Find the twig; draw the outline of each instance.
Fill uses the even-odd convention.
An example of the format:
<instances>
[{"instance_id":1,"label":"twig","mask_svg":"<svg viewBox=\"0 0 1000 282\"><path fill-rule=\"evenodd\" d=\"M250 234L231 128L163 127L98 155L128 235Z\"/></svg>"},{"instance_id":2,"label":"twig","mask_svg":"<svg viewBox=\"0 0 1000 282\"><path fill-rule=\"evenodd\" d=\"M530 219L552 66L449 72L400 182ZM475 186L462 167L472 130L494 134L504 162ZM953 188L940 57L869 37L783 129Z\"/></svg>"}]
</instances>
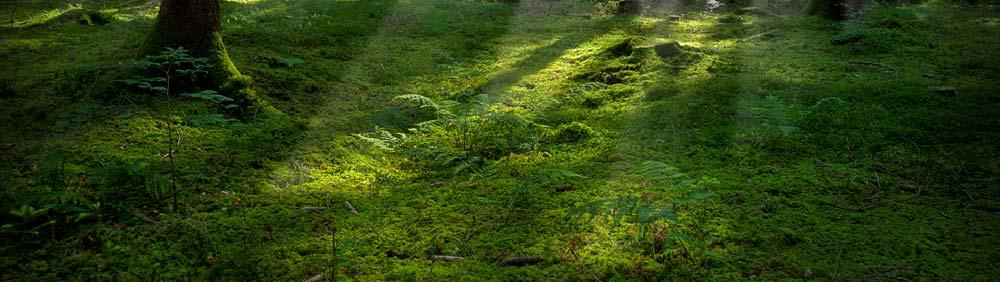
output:
<instances>
[{"instance_id":1,"label":"twig","mask_svg":"<svg viewBox=\"0 0 1000 282\"><path fill-rule=\"evenodd\" d=\"M894 276L889 276L887 277L893 278L897 280L909 282L911 282L913 281L902 277Z\"/></svg>"},{"instance_id":2,"label":"twig","mask_svg":"<svg viewBox=\"0 0 1000 282\"><path fill-rule=\"evenodd\" d=\"M968 190L963 189L963 191L971 201L972 201L975 205L976 201Z\"/></svg>"},{"instance_id":3,"label":"twig","mask_svg":"<svg viewBox=\"0 0 1000 282\"><path fill-rule=\"evenodd\" d=\"M328 207L318 206L307 206L305 207L301 207L300 210L309 211L320 211L328 209L326 208Z\"/></svg>"},{"instance_id":4,"label":"twig","mask_svg":"<svg viewBox=\"0 0 1000 282\"><path fill-rule=\"evenodd\" d=\"M848 61L845 63L852 64L868 65L881 67L892 71L897 73L896 69L890 66L884 64L872 62L864 61Z\"/></svg>"},{"instance_id":5,"label":"twig","mask_svg":"<svg viewBox=\"0 0 1000 282\"><path fill-rule=\"evenodd\" d=\"M603 282L602 280L592 273L586 265L585 263L581 262L581 268L590 275L594 280L599 282Z\"/></svg>"},{"instance_id":6,"label":"twig","mask_svg":"<svg viewBox=\"0 0 1000 282\"><path fill-rule=\"evenodd\" d=\"M943 217L944 216L949 219L954 219L951 216L942 211L939 211L939 215L940 213Z\"/></svg>"},{"instance_id":7,"label":"twig","mask_svg":"<svg viewBox=\"0 0 1000 282\"><path fill-rule=\"evenodd\" d=\"M359 212L353 207L349 201L346 201L344 202L347 209L353 214L357 215Z\"/></svg>"},{"instance_id":8,"label":"twig","mask_svg":"<svg viewBox=\"0 0 1000 282\"><path fill-rule=\"evenodd\" d=\"M323 276L322 274L318 274L314 276L303 281L304 282L317 282L322 280Z\"/></svg>"},{"instance_id":9,"label":"twig","mask_svg":"<svg viewBox=\"0 0 1000 282\"><path fill-rule=\"evenodd\" d=\"M335 228L333 232L331 235L331 239L333 252L333 256L331 260L331 272L332 279L333 281L337 281L337 273L338 271L336 263L337 253L336 235L337 231Z\"/></svg>"}]
</instances>

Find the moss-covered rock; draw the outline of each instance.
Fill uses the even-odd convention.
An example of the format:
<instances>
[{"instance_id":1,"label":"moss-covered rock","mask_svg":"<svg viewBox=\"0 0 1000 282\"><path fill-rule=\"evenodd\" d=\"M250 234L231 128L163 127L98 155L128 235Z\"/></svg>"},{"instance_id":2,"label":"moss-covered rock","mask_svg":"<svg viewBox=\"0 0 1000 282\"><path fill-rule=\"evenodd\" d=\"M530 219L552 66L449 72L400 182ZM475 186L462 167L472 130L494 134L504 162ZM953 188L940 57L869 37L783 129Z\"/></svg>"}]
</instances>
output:
<instances>
[{"instance_id":1,"label":"moss-covered rock","mask_svg":"<svg viewBox=\"0 0 1000 282\"><path fill-rule=\"evenodd\" d=\"M104 25L110 23L113 18L109 15L105 14L101 12L83 9L73 9L65 12L57 17L55 21L61 23L75 22L84 25Z\"/></svg>"}]
</instances>

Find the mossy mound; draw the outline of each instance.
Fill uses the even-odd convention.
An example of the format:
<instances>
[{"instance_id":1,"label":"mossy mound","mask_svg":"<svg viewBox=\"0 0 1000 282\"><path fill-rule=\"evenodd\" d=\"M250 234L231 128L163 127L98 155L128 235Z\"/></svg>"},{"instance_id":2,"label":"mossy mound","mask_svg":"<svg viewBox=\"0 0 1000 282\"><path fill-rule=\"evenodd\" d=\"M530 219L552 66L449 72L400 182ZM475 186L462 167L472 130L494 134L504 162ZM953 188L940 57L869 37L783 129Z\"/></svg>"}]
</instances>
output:
<instances>
[{"instance_id":1,"label":"mossy mound","mask_svg":"<svg viewBox=\"0 0 1000 282\"><path fill-rule=\"evenodd\" d=\"M878 7L867 12L864 16L864 21L867 26L891 29L906 28L914 28L925 27L927 22L923 19L915 12L913 10L893 7Z\"/></svg>"},{"instance_id":2,"label":"mossy mound","mask_svg":"<svg viewBox=\"0 0 1000 282\"><path fill-rule=\"evenodd\" d=\"M74 22L84 25L104 25L109 23L113 20L110 15L97 11L82 9L73 9L65 12L57 17L56 16L55 22L61 23Z\"/></svg>"},{"instance_id":3,"label":"mossy mound","mask_svg":"<svg viewBox=\"0 0 1000 282\"><path fill-rule=\"evenodd\" d=\"M663 58L668 58L676 56L684 52L681 45L676 41L669 41L657 44L652 47L658 57Z\"/></svg>"},{"instance_id":4,"label":"mossy mound","mask_svg":"<svg viewBox=\"0 0 1000 282\"><path fill-rule=\"evenodd\" d=\"M682 69L701 60L705 56L696 48L683 45L676 41L672 40L656 40L653 45L649 47L658 58L671 65L676 69Z\"/></svg>"},{"instance_id":5,"label":"mossy mound","mask_svg":"<svg viewBox=\"0 0 1000 282\"><path fill-rule=\"evenodd\" d=\"M586 140L596 135L593 129L585 124L578 122L570 122L572 123L565 124L558 127L551 137L551 140L556 143L575 143Z\"/></svg>"},{"instance_id":6,"label":"mossy mound","mask_svg":"<svg viewBox=\"0 0 1000 282\"><path fill-rule=\"evenodd\" d=\"M610 54L611 56L618 57L622 57L631 56L635 50L647 41L647 38L641 37L629 37L614 45L606 49L606 53Z\"/></svg>"},{"instance_id":7,"label":"mossy mound","mask_svg":"<svg viewBox=\"0 0 1000 282\"><path fill-rule=\"evenodd\" d=\"M747 20L744 15L732 14L727 14L729 15L725 15L718 18L718 22L728 24L742 24L746 22Z\"/></svg>"}]
</instances>

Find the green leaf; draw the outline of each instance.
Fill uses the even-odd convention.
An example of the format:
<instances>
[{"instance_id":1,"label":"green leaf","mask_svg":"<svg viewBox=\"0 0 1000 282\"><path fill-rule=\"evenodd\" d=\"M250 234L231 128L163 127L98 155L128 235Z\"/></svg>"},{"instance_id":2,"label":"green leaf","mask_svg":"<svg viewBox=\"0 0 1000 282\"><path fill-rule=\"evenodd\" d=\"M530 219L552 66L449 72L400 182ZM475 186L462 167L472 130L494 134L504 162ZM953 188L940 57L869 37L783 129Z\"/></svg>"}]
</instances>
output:
<instances>
[{"instance_id":1,"label":"green leaf","mask_svg":"<svg viewBox=\"0 0 1000 282\"><path fill-rule=\"evenodd\" d=\"M182 96L200 99L210 101L217 104L221 104L225 102L229 102L233 101L233 99L223 95L217 94L217 92L212 90L203 90L203 91L192 93L186 93L182 94Z\"/></svg>"},{"instance_id":2,"label":"green leaf","mask_svg":"<svg viewBox=\"0 0 1000 282\"><path fill-rule=\"evenodd\" d=\"M305 63L306 62L304 59L296 57L282 57L284 58L279 58L278 61L285 64L286 66L291 67L297 64Z\"/></svg>"}]
</instances>

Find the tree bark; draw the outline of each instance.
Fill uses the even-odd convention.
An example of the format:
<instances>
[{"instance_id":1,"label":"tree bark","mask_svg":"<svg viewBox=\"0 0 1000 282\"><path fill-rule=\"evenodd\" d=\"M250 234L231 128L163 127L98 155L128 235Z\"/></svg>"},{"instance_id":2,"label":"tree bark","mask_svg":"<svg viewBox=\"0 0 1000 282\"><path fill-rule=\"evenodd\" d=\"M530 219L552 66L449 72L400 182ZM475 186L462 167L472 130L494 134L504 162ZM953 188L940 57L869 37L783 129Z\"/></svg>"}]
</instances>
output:
<instances>
[{"instance_id":1,"label":"tree bark","mask_svg":"<svg viewBox=\"0 0 1000 282\"><path fill-rule=\"evenodd\" d=\"M159 53L167 47L174 48L182 47L188 51L191 56L208 58L208 80L200 83L204 86L220 90L235 97L233 99L248 98L240 96L253 95L245 91L249 83L249 78L241 75L229 57L221 37L221 17L219 0L162 0L159 12L152 30L145 41L141 55L154 55Z\"/></svg>"},{"instance_id":2,"label":"tree bark","mask_svg":"<svg viewBox=\"0 0 1000 282\"><path fill-rule=\"evenodd\" d=\"M862 2L861 0L810 0L807 4L803 11L805 15L812 16L818 16L826 19L835 20L843 20L847 18L849 13L857 10L861 8Z\"/></svg>"},{"instance_id":3,"label":"tree bark","mask_svg":"<svg viewBox=\"0 0 1000 282\"><path fill-rule=\"evenodd\" d=\"M618 14L631 15L637 15L642 13L642 0L620 0L618 3L617 12Z\"/></svg>"}]
</instances>

